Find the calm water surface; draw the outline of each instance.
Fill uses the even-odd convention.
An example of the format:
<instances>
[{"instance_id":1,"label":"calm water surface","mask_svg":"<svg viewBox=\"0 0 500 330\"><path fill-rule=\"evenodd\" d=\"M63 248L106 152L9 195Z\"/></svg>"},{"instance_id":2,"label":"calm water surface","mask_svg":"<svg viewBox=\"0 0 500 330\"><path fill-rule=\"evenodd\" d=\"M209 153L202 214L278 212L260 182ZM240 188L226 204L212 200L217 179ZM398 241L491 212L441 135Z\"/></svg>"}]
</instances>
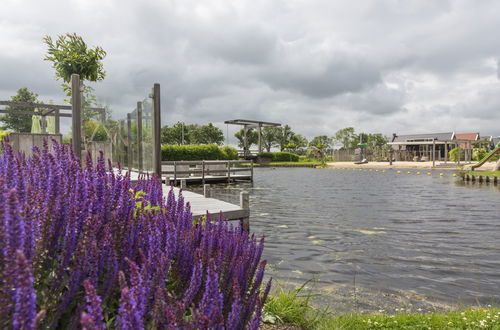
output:
<instances>
[{"instance_id":1,"label":"calm water surface","mask_svg":"<svg viewBox=\"0 0 500 330\"><path fill-rule=\"evenodd\" d=\"M379 172L297 168L281 169L262 168L255 170L255 182L251 184L217 185L213 196L237 204L240 190L250 191L251 219L251 230L266 237L265 257L270 264L268 273L283 283L298 285L310 279L318 281L313 290L324 294L319 300L340 311L390 309L401 308L445 309L462 305L491 304L499 305L500 299L500 187L491 185L467 185L447 172L444 178L434 171L432 176L399 174L394 170Z\"/></svg>"}]
</instances>

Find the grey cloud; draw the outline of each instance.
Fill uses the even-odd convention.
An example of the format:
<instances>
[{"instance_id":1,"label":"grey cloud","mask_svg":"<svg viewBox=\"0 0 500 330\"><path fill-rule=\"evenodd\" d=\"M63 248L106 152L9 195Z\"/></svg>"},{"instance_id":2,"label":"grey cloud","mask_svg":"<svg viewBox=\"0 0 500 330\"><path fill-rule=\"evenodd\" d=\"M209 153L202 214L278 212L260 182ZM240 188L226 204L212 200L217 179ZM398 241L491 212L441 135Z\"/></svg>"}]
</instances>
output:
<instances>
[{"instance_id":1,"label":"grey cloud","mask_svg":"<svg viewBox=\"0 0 500 330\"><path fill-rule=\"evenodd\" d=\"M408 130L413 132L443 129L494 131L500 101L497 96L498 81L490 82L494 73L500 81L500 45L495 38L500 25L497 15L500 5L497 1L442 1L434 2L385 0L350 3L323 0L299 1L236 1L218 2L189 0L169 2L124 0L119 3L111 1L58 1L12 0L4 2L0 14L0 42L4 47L0 55L0 98L4 99L25 85L47 98L64 98L49 63L42 61L44 51L41 40L44 34L55 35L74 31L82 35L90 45L102 45L109 53L104 62L108 75L104 81L93 85L100 100L110 105L117 118L132 110L137 102L146 97L155 81L161 84L164 125L177 121L222 123L226 119L242 117L287 123L296 131L309 137L321 134L331 135L340 128L351 125L362 131L379 131L386 134ZM497 68L490 65L497 58Z\"/></svg>"},{"instance_id":2,"label":"grey cloud","mask_svg":"<svg viewBox=\"0 0 500 330\"><path fill-rule=\"evenodd\" d=\"M314 62L314 58L303 57L299 63L289 63L277 64L277 68L267 70L261 74L262 80L270 85L273 89L285 89L298 92L313 98L323 98L332 97L344 93L357 93L379 82L381 77L380 73L375 66L368 62L353 55L337 53L323 65L318 65Z\"/></svg>"},{"instance_id":3,"label":"grey cloud","mask_svg":"<svg viewBox=\"0 0 500 330\"><path fill-rule=\"evenodd\" d=\"M500 79L500 58L498 58L496 63L497 65L497 77L499 81Z\"/></svg>"}]
</instances>

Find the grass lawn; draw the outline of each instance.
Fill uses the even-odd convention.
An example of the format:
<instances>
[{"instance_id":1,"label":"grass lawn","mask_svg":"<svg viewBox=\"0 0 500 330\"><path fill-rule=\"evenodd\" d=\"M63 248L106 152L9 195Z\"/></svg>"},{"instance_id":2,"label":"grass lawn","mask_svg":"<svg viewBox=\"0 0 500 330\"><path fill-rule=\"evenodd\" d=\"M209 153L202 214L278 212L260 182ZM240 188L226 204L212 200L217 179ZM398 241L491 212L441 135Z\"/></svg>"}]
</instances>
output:
<instances>
[{"instance_id":1,"label":"grass lawn","mask_svg":"<svg viewBox=\"0 0 500 330\"><path fill-rule=\"evenodd\" d=\"M458 311L439 313L422 313L417 310L400 309L396 314L388 314L383 311L368 314L356 313L340 315L334 315L326 311L319 310L310 305L310 300L312 296L301 292L303 287L288 291L278 288L274 294L268 297L263 313L264 329L283 329L282 324L291 329L299 328L304 329L433 329L500 329L500 309L489 306L473 307Z\"/></svg>"},{"instance_id":2,"label":"grass lawn","mask_svg":"<svg viewBox=\"0 0 500 330\"><path fill-rule=\"evenodd\" d=\"M500 177L500 171L486 171L482 172L478 171L473 171L475 172L467 172L466 174L474 175L479 176L491 176Z\"/></svg>"}]
</instances>

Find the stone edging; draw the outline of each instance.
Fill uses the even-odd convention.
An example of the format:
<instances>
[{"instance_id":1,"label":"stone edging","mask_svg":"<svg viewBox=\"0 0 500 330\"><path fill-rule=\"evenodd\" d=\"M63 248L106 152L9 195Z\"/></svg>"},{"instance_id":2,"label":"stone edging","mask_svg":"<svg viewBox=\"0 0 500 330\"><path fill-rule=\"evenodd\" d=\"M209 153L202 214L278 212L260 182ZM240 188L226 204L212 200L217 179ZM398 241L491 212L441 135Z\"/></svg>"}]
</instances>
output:
<instances>
[{"instance_id":1,"label":"stone edging","mask_svg":"<svg viewBox=\"0 0 500 330\"><path fill-rule=\"evenodd\" d=\"M494 176L483 176L479 175L465 174L463 178L465 182L466 181L484 183L488 183L499 184L500 182L500 177Z\"/></svg>"}]
</instances>

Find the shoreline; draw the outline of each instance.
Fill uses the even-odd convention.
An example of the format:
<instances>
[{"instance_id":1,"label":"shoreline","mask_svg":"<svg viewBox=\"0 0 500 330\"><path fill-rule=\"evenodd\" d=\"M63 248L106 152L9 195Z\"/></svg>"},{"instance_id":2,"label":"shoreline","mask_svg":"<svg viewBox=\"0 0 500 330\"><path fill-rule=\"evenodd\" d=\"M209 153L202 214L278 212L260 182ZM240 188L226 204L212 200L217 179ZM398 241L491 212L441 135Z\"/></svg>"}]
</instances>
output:
<instances>
[{"instance_id":1,"label":"shoreline","mask_svg":"<svg viewBox=\"0 0 500 330\"><path fill-rule=\"evenodd\" d=\"M467 164L458 166L450 162L447 163L445 168L445 163L441 162L436 162L436 167L432 167L432 162L418 162L400 161L396 161L391 165L387 162L371 162L364 164L354 164L354 162L334 162L326 163L325 167L334 169L343 168L349 168L368 169L372 168L383 169L398 169L402 168L423 169L430 169L448 171L455 171L460 170L464 167L469 166L474 164ZM495 162L491 162L483 165L477 172L485 171L489 171L493 169L495 165Z\"/></svg>"}]
</instances>

